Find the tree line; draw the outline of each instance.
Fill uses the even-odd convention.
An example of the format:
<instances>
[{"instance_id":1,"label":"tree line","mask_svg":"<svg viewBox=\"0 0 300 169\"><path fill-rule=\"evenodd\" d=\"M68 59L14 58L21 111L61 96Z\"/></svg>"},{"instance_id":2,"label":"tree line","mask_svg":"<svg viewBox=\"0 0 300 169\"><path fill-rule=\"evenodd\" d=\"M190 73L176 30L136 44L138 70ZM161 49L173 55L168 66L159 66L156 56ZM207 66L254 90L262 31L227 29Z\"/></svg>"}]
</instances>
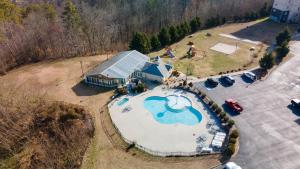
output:
<instances>
[{"instance_id":1,"label":"tree line","mask_svg":"<svg viewBox=\"0 0 300 169\"><path fill-rule=\"evenodd\" d=\"M136 50L142 53L147 54L153 51L156 51L181 40L186 36L194 33L202 29L206 29L222 25L226 23L227 19L225 17L221 18L218 14L216 17L212 17L207 19L203 26L199 17L194 18L189 22L185 21L178 25L172 25L168 27L164 27L156 34L148 34L144 32L135 32L133 35L129 45L129 50ZM270 9L266 2L263 7L257 12L246 13L243 17L234 16L232 22L246 22L251 21L268 16L270 13Z\"/></svg>"},{"instance_id":2,"label":"tree line","mask_svg":"<svg viewBox=\"0 0 300 169\"><path fill-rule=\"evenodd\" d=\"M232 20L236 16L243 16L245 11L249 12L253 11L256 13L263 7L265 2L271 5L271 0L224 0L222 2L207 0L200 1L196 0L126 0L119 1L111 0L54 0L46 3L31 1L24 1L20 4L13 3L9 0L2 0L0 3L0 73L4 73L8 70L24 64L50 59L65 58L69 57L91 55L123 50L127 50L134 33L132 32L143 32L148 35L152 34L157 36L150 37L143 45L147 47L151 46L150 50L157 50L170 43L174 42L193 31L193 27L198 23L185 22L197 17L202 21L207 21L210 16L219 16L221 23L224 17L227 20ZM203 23L201 27L217 25L216 19L210 19L210 22ZM145 37L141 36L139 38L145 39ZM165 31L161 29L165 27Z\"/></svg>"}]
</instances>

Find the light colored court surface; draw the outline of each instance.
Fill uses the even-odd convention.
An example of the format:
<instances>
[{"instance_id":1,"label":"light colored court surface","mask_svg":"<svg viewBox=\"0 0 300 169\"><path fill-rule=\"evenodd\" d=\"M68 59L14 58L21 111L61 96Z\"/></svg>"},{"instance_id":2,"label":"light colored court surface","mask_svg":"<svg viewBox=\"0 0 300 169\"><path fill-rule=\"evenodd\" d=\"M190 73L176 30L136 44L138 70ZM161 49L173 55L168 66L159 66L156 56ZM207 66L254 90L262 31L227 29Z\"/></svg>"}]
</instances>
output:
<instances>
[{"instance_id":1,"label":"light colored court surface","mask_svg":"<svg viewBox=\"0 0 300 169\"><path fill-rule=\"evenodd\" d=\"M138 147L143 149L149 153L162 156L165 155L178 154L185 155L196 154L200 147L209 147L212 142L214 135L210 133L211 131L207 127L207 123L215 122L214 118L210 112L205 107L196 95L182 90L169 89L165 89L160 86L136 96L124 96L116 100L109 104L109 109L112 120L126 142L134 142ZM192 107L202 113L202 120L198 123L194 125L186 125L181 123L165 124L158 122L153 116L153 114L144 108L144 99L155 96L165 97L172 95L180 95L189 99L192 103ZM204 136L206 137L205 141L199 141L199 138ZM215 124L213 128L219 128L219 124ZM124 98L130 99L124 103Z\"/></svg>"},{"instance_id":2,"label":"light colored court surface","mask_svg":"<svg viewBox=\"0 0 300 169\"><path fill-rule=\"evenodd\" d=\"M228 55L233 54L237 50L239 49L237 45L236 46L223 43L217 43L217 44L210 48L212 50L223 53Z\"/></svg>"}]
</instances>

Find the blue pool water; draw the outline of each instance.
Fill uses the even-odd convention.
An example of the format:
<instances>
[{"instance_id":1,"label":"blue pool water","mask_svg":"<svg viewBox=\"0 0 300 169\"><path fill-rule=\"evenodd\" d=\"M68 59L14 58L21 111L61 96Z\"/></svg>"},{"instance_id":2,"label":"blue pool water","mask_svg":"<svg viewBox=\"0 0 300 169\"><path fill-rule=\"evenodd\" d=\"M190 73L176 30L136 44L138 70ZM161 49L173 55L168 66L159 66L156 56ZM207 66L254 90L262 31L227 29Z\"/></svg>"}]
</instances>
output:
<instances>
[{"instance_id":1,"label":"blue pool water","mask_svg":"<svg viewBox=\"0 0 300 169\"><path fill-rule=\"evenodd\" d=\"M201 122L202 118L202 117L201 113L192 107L191 102L189 99L183 96L177 96L172 95L165 97L153 96L149 97L144 100L144 106L147 110L151 112L155 120L163 124L174 124L179 123L190 126L195 125Z\"/></svg>"},{"instance_id":2,"label":"blue pool water","mask_svg":"<svg viewBox=\"0 0 300 169\"><path fill-rule=\"evenodd\" d=\"M121 106L130 100L127 98L123 98L123 99L117 102L118 107L119 106Z\"/></svg>"}]
</instances>

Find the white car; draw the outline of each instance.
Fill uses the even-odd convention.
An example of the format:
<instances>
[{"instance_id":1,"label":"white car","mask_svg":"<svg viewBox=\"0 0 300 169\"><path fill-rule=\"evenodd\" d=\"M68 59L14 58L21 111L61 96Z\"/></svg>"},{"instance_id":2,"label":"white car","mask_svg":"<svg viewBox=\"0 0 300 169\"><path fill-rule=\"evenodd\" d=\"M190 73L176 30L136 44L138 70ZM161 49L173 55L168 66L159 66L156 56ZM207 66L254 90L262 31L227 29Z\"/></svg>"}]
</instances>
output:
<instances>
[{"instance_id":1,"label":"white car","mask_svg":"<svg viewBox=\"0 0 300 169\"><path fill-rule=\"evenodd\" d=\"M250 72L244 72L243 75L248 78L252 80L253 81L257 80L256 79L256 75L254 73Z\"/></svg>"},{"instance_id":2,"label":"white car","mask_svg":"<svg viewBox=\"0 0 300 169\"><path fill-rule=\"evenodd\" d=\"M229 162L225 164L225 169L242 169L242 168L233 162Z\"/></svg>"}]
</instances>

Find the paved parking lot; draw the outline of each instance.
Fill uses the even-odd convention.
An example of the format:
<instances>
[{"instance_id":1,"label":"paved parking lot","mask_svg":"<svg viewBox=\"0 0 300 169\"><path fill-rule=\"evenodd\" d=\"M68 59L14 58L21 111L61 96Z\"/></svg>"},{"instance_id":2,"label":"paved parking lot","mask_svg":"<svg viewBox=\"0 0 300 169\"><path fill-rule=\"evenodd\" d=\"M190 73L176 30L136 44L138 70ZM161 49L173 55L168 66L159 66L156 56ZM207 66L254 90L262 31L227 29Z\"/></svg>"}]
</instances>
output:
<instances>
[{"instance_id":1,"label":"paved parking lot","mask_svg":"<svg viewBox=\"0 0 300 169\"><path fill-rule=\"evenodd\" d=\"M289 106L291 98L300 98L300 42L294 42L291 48L295 56L272 72L266 81L257 81L252 84L248 83L241 79L239 75L234 76L237 82L231 87L225 87L221 85L213 89L207 89L202 81L202 87L211 98L221 106L223 106L225 100L229 98L235 99L243 106L244 110L240 115L231 114L236 122L240 132L240 147L238 155L232 159L244 169L300 169L300 111L293 109ZM229 109L225 105L224 109Z\"/></svg>"}]
</instances>

